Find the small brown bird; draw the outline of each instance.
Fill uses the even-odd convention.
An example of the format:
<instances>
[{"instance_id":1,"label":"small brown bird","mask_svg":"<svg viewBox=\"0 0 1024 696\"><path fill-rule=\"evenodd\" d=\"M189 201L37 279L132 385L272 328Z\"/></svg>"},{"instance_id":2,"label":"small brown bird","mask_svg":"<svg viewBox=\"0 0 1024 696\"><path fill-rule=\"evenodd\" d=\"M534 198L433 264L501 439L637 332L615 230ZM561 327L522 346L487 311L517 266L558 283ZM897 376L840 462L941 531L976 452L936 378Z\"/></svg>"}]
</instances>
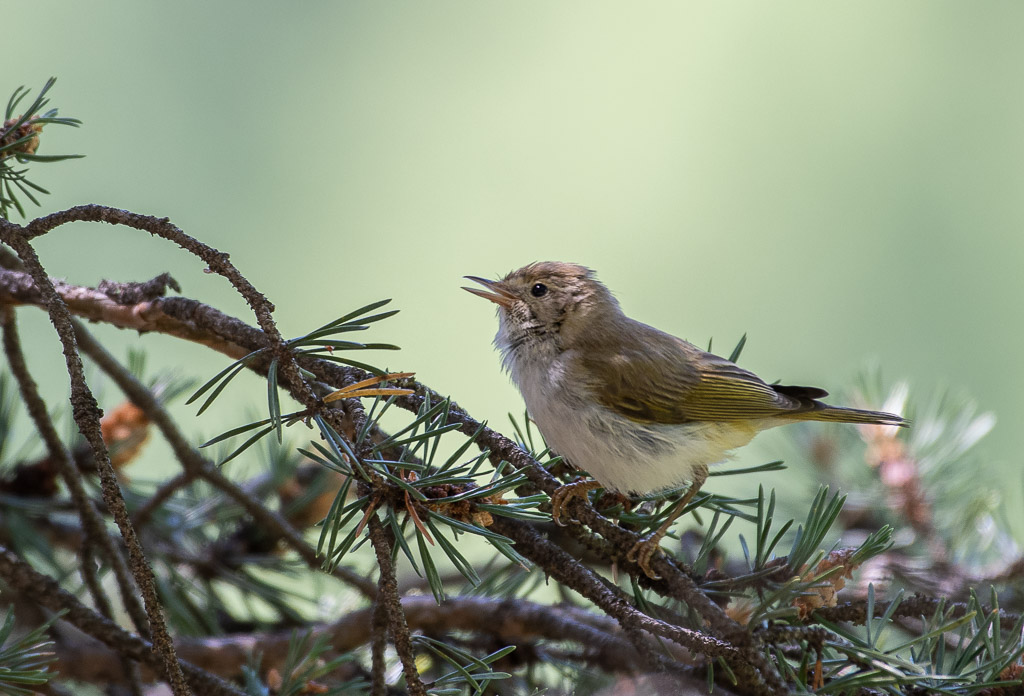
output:
<instances>
[{"instance_id":1,"label":"small brown bird","mask_svg":"<svg viewBox=\"0 0 1024 696\"><path fill-rule=\"evenodd\" d=\"M498 305L499 326L495 341L506 369L521 392L530 415L553 451L597 479L564 485L552 496L552 518L558 523L568 499L599 487L625 494L645 494L676 488L689 480L690 488L658 530L638 542L628 554L649 577L656 577L649 563L668 529L705 482L709 465L723 461L730 451L747 444L761 430L798 421L823 421L868 424L907 425L903 418L894 414L832 406L819 401L828 392L812 387L771 385L729 361L626 316L609 290L585 267L571 263L542 262L525 266L496 281L466 275L487 289L463 288Z\"/></svg>"}]
</instances>

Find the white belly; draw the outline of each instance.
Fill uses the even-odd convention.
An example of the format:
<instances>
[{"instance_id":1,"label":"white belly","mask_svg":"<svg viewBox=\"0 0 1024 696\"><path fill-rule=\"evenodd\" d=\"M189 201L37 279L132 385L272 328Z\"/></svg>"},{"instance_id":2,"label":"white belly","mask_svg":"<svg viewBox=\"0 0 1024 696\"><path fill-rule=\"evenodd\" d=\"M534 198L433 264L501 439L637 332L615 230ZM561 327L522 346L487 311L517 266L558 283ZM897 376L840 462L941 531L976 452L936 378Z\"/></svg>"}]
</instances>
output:
<instances>
[{"instance_id":1,"label":"white belly","mask_svg":"<svg viewBox=\"0 0 1024 696\"><path fill-rule=\"evenodd\" d=\"M544 364L517 364L511 372L524 397L529 412L551 449L574 466L585 470L606 488L617 492L645 494L679 487L692 480L694 471L701 466L709 466L727 459L729 452L748 443L762 427L775 424L756 424L749 422L706 422L672 425L638 423L607 409L585 395L571 396L581 388L566 383L564 357Z\"/></svg>"}]
</instances>

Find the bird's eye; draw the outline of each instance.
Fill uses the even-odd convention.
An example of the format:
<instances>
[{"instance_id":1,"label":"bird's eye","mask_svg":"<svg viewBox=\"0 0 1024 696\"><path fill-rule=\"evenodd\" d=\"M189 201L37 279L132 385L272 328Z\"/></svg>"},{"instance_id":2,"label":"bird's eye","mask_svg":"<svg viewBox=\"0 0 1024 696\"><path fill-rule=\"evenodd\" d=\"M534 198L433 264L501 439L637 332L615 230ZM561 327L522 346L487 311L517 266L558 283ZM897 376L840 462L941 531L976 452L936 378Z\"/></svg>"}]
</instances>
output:
<instances>
[{"instance_id":1,"label":"bird's eye","mask_svg":"<svg viewBox=\"0 0 1024 696\"><path fill-rule=\"evenodd\" d=\"M531 292L532 296L537 297L541 297L547 294L548 290L547 286L541 283L537 283L531 288Z\"/></svg>"}]
</instances>

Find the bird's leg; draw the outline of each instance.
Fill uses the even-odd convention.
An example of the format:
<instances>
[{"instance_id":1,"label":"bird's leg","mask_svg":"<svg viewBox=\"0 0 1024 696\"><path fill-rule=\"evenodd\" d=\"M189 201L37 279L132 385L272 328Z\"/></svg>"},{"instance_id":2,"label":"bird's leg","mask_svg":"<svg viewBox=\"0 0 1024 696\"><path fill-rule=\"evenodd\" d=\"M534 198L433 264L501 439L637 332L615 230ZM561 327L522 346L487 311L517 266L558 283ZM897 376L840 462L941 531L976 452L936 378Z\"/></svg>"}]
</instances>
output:
<instances>
[{"instance_id":1,"label":"bird's leg","mask_svg":"<svg viewBox=\"0 0 1024 696\"><path fill-rule=\"evenodd\" d=\"M552 521L561 526L565 526L560 519L566 504L574 497L578 497L586 501L588 491L602 487L600 483L593 479L587 479L563 485L556 489L551 496L552 516Z\"/></svg>"},{"instance_id":2,"label":"bird's leg","mask_svg":"<svg viewBox=\"0 0 1024 696\"><path fill-rule=\"evenodd\" d=\"M672 525L699 491L705 482L708 474L708 469L705 464L694 470L692 483L683 498L674 506L669 515L656 531L644 537L631 548L626 557L627 561L635 562L647 576L653 579L660 579L650 566L650 561L658 550L661 539L665 536Z\"/></svg>"}]
</instances>

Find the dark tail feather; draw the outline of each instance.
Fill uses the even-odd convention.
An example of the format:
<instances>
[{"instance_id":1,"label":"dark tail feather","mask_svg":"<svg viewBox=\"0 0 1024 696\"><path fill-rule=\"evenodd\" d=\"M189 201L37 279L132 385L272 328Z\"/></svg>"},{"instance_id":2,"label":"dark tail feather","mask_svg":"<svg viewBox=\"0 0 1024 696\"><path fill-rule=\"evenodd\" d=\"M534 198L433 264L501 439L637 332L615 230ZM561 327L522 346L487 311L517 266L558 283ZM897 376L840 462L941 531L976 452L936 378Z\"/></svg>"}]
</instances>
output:
<instances>
[{"instance_id":1,"label":"dark tail feather","mask_svg":"<svg viewBox=\"0 0 1024 696\"><path fill-rule=\"evenodd\" d=\"M771 385L776 392L798 400L803 408L785 415L796 420L806 420L861 424L894 425L906 428L910 422L892 413L833 406L824 403L818 400L829 395L825 390L813 387L781 385Z\"/></svg>"}]
</instances>

